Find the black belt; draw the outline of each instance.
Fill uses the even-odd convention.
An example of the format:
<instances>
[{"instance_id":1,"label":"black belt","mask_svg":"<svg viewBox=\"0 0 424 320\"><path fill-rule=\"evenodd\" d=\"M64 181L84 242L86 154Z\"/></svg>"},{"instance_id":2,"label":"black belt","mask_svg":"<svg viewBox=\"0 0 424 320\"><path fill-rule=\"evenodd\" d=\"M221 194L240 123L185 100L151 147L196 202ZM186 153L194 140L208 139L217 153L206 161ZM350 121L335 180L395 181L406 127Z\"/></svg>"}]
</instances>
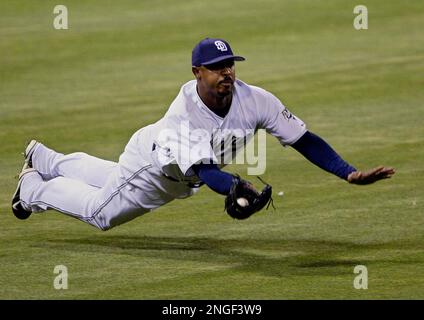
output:
<instances>
[{"instance_id":1,"label":"black belt","mask_svg":"<svg viewBox=\"0 0 424 320\"><path fill-rule=\"evenodd\" d=\"M205 183L201 181L201 182L194 183L192 182L186 182L186 185L190 188L198 188L204 184ZM174 178L164 174L165 173L162 173L164 177L170 180L175 182L179 182L183 183L183 181L180 181Z\"/></svg>"}]
</instances>

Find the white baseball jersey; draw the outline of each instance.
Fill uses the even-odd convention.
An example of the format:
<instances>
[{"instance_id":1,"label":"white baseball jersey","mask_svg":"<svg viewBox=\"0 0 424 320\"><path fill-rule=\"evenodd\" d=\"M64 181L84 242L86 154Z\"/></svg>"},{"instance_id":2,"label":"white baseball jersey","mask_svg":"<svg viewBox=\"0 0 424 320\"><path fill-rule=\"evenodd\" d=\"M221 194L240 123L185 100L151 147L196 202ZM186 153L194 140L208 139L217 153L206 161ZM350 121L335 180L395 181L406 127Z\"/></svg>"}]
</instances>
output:
<instances>
[{"instance_id":1,"label":"white baseball jersey","mask_svg":"<svg viewBox=\"0 0 424 320\"><path fill-rule=\"evenodd\" d=\"M223 118L211 111L202 101L197 92L195 79L183 85L178 95L163 118L157 122L140 130L139 137L141 152L147 162L151 163L165 174L180 181L199 180L190 169L192 165L210 160L222 167L226 165L230 159L221 160L223 155L230 154L234 157L237 152L252 138L257 129L265 129L279 140L282 145L289 145L297 141L306 132L306 126L300 119L292 115L275 96L259 87L248 85L240 80L235 80L234 93L231 106L227 115ZM125 164L125 153L120 162ZM245 143L236 143L240 140Z\"/></svg>"}]
</instances>

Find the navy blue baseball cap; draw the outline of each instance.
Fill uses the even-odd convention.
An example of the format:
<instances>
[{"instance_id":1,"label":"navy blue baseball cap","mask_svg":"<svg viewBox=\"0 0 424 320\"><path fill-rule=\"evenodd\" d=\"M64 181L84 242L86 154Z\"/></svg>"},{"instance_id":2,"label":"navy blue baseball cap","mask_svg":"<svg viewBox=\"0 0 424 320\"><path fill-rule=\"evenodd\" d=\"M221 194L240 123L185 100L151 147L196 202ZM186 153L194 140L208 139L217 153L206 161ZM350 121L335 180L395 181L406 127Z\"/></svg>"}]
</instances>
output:
<instances>
[{"instance_id":1,"label":"navy blue baseball cap","mask_svg":"<svg viewBox=\"0 0 424 320\"><path fill-rule=\"evenodd\" d=\"M198 67L204 65L208 65L216 63L225 60L230 59L234 59L234 61L243 61L246 59L243 57L234 55L230 46L228 42L222 39L214 38L205 38L197 44L194 48L192 52L192 66Z\"/></svg>"}]
</instances>

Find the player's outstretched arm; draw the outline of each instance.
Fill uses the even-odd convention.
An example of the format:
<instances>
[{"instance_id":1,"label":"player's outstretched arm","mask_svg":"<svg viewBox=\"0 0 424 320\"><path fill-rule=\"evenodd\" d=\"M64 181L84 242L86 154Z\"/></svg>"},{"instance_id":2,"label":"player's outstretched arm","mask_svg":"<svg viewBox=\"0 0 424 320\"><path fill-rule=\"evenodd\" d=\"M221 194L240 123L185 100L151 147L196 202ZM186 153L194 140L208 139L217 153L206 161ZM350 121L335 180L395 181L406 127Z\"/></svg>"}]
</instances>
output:
<instances>
[{"instance_id":1,"label":"player's outstretched arm","mask_svg":"<svg viewBox=\"0 0 424 320\"><path fill-rule=\"evenodd\" d=\"M331 147L331 146L318 136L308 131L298 140L291 146L293 147L310 161L321 168L349 182L349 183L363 185L370 184L382 179L390 178L395 172L393 168L381 166L367 171L360 171L355 168L343 160Z\"/></svg>"}]
</instances>

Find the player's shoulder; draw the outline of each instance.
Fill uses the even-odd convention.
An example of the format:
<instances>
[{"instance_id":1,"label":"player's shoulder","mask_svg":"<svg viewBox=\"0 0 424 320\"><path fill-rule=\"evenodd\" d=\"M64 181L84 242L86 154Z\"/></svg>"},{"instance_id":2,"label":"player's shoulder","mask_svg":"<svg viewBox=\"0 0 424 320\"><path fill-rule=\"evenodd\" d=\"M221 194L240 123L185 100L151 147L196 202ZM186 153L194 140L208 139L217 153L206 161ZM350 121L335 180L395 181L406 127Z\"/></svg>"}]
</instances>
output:
<instances>
[{"instance_id":1,"label":"player's shoulder","mask_svg":"<svg viewBox=\"0 0 424 320\"><path fill-rule=\"evenodd\" d=\"M180 94L187 98L192 96L194 93L195 95L197 82L196 80L190 80L181 85Z\"/></svg>"},{"instance_id":2,"label":"player's shoulder","mask_svg":"<svg viewBox=\"0 0 424 320\"><path fill-rule=\"evenodd\" d=\"M255 108L260 117L267 114L273 114L277 110L282 111L285 107L281 99L269 91L261 87L254 85L249 85L239 80L241 90L238 90L241 92L240 96L240 100L244 106L250 106L253 108Z\"/></svg>"},{"instance_id":3,"label":"player's shoulder","mask_svg":"<svg viewBox=\"0 0 424 320\"><path fill-rule=\"evenodd\" d=\"M263 100L262 99L266 100L271 99L275 97L272 93L261 87L254 85L248 84L237 78L236 83L236 89L239 96L243 98L243 97L251 99L252 98L259 100Z\"/></svg>"},{"instance_id":4,"label":"player's shoulder","mask_svg":"<svg viewBox=\"0 0 424 320\"><path fill-rule=\"evenodd\" d=\"M170 106L165 116L169 116L172 114L177 114L181 116L190 114L191 110L194 106L195 97L196 93L196 80L192 80L187 82L182 85L178 94L173 101Z\"/></svg>"}]
</instances>

